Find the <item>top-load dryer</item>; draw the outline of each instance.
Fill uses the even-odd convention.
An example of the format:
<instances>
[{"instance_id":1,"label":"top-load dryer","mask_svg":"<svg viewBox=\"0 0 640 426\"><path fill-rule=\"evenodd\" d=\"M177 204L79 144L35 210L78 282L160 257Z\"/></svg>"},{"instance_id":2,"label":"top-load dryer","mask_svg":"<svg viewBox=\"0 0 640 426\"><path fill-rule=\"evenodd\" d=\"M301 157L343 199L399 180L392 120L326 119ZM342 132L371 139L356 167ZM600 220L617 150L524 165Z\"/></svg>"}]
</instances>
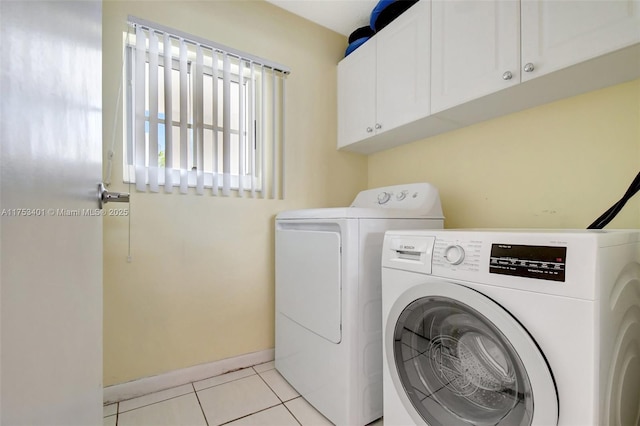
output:
<instances>
[{"instance_id":1,"label":"top-load dryer","mask_svg":"<svg viewBox=\"0 0 640 426\"><path fill-rule=\"evenodd\" d=\"M367 190L359 193L350 207L302 210L283 212L276 217L276 327L275 366L284 378L315 408L337 425L365 425L382 416L382 328L381 305L381 252L385 231L393 229L442 229L444 219L437 189L428 183L418 183Z\"/></svg>"}]
</instances>

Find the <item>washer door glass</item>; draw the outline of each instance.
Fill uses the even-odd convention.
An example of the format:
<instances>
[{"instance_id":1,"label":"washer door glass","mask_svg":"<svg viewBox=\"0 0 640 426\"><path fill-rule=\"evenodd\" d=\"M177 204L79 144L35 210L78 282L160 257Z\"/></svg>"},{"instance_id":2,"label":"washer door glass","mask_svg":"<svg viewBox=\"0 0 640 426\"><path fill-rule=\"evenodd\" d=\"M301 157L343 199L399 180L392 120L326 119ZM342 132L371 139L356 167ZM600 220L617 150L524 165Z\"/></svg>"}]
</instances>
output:
<instances>
[{"instance_id":1,"label":"washer door glass","mask_svg":"<svg viewBox=\"0 0 640 426\"><path fill-rule=\"evenodd\" d=\"M398 372L403 386L413 406L429 425L528 425L532 423L533 401L530 381L520 358L505 336L484 316L466 304L446 297L434 296L417 299L405 308L396 323L393 348Z\"/></svg>"}]
</instances>

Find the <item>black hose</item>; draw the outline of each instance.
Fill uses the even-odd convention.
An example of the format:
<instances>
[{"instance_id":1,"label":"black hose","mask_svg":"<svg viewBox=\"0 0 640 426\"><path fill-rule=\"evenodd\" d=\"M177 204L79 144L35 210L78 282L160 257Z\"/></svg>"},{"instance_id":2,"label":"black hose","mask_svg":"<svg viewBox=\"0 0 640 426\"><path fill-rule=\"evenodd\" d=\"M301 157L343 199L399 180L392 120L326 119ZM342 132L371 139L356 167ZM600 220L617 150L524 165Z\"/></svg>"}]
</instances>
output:
<instances>
[{"instance_id":1,"label":"black hose","mask_svg":"<svg viewBox=\"0 0 640 426\"><path fill-rule=\"evenodd\" d=\"M631 199L640 189L640 174L639 172L622 198L604 213L590 225L589 225L587 229L601 229L605 227L608 223L612 221L615 217L622 209L629 199Z\"/></svg>"}]
</instances>

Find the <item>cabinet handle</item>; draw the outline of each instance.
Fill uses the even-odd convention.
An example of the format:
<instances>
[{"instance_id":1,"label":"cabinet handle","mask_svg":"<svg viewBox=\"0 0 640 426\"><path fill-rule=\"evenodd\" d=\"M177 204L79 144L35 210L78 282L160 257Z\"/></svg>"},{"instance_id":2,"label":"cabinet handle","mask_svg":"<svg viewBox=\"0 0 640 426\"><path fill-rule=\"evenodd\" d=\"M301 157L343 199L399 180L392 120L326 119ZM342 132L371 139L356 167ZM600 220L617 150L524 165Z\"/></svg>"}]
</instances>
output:
<instances>
[{"instance_id":1,"label":"cabinet handle","mask_svg":"<svg viewBox=\"0 0 640 426\"><path fill-rule=\"evenodd\" d=\"M366 129L367 133L369 133L373 132L373 129L371 127L367 127Z\"/></svg>"},{"instance_id":2,"label":"cabinet handle","mask_svg":"<svg viewBox=\"0 0 640 426\"><path fill-rule=\"evenodd\" d=\"M376 123L375 128L379 130L380 129L382 128L382 125L378 123Z\"/></svg>"},{"instance_id":3,"label":"cabinet handle","mask_svg":"<svg viewBox=\"0 0 640 426\"><path fill-rule=\"evenodd\" d=\"M505 80L511 80L513 76L513 74L509 71L507 71L503 73L502 78Z\"/></svg>"},{"instance_id":4,"label":"cabinet handle","mask_svg":"<svg viewBox=\"0 0 640 426\"><path fill-rule=\"evenodd\" d=\"M526 72L531 72L535 69L533 64L531 63L527 63L526 65L525 63L524 70Z\"/></svg>"}]
</instances>

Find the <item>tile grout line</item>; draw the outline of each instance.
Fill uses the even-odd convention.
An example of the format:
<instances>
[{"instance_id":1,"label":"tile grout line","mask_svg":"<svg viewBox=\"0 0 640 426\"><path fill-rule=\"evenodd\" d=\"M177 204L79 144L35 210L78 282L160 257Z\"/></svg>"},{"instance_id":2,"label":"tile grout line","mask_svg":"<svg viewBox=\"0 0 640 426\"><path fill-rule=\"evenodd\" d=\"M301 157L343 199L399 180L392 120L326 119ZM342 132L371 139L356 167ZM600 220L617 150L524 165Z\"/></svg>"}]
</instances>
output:
<instances>
[{"instance_id":1,"label":"tile grout line","mask_svg":"<svg viewBox=\"0 0 640 426\"><path fill-rule=\"evenodd\" d=\"M233 422L250 416L270 409L284 404L280 398L277 394L260 375L260 373L251 366L250 368L255 372L250 375L235 379L206 388L201 389L198 391L195 390L195 386L193 382L191 383L194 389L195 393L204 415L208 426L209 426L208 421L205 414L201 404L198 396L198 392L206 389L210 389L219 386L237 381L251 377L254 375L258 376L276 396L280 402L280 403L273 405L245 415L228 421L221 424L219 426L225 425ZM272 370L270 369L265 371Z\"/></svg>"},{"instance_id":2,"label":"tile grout line","mask_svg":"<svg viewBox=\"0 0 640 426\"><path fill-rule=\"evenodd\" d=\"M197 392L203 391L204 390L209 389L222 385L244 379L253 375L260 375L251 367L247 367L254 370L253 374L242 377L235 379L230 380L226 382L221 383L211 386L205 387L201 389L195 390L195 387L194 382L190 383L194 386L194 390ZM199 380L198 382L211 379L212 378L219 377L225 374L231 374L229 373L225 373L223 374L218 376L214 376L210 378ZM242 371L240 370L235 370L238 371Z\"/></svg>"},{"instance_id":3,"label":"tile grout line","mask_svg":"<svg viewBox=\"0 0 640 426\"><path fill-rule=\"evenodd\" d=\"M204 418L206 426L209 426L208 420L201 403L198 395L198 391L195 390L195 386L193 382L191 384L195 394L197 400Z\"/></svg>"},{"instance_id":4,"label":"tile grout line","mask_svg":"<svg viewBox=\"0 0 640 426\"><path fill-rule=\"evenodd\" d=\"M301 396L295 388L294 388L289 384L295 391L297 395L291 398L285 400L279 396L275 390L271 388L271 387L267 381L262 377L260 373L257 373L263 381L269 388L280 400L283 404L297 398ZM263 371L263 373L273 370L277 371L275 368ZM285 380L283 376L282 378L286 383L286 378ZM281 376L279 372L277 374Z\"/></svg>"},{"instance_id":5,"label":"tile grout line","mask_svg":"<svg viewBox=\"0 0 640 426\"><path fill-rule=\"evenodd\" d=\"M246 418L255 414L260 413L279 406L285 404L280 403L275 405L264 408L252 413L248 414L242 416L228 421L220 424L219 426L223 426L241 419Z\"/></svg>"},{"instance_id":6,"label":"tile grout line","mask_svg":"<svg viewBox=\"0 0 640 426\"><path fill-rule=\"evenodd\" d=\"M277 393L269 384L261 375L260 373L256 373L265 384L273 393L277 397L281 404L284 404L284 402L280 396ZM271 370L266 370L269 371Z\"/></svg>"},{"instance_id":7,"label":"tile grout line","mask_svg":"<svg viewBox=\"0 0 640 426\"><path fill-rule=\"evenodd\" d=\"M292 416L297 423L301 426L303 425L301 423L297 418L285 404L285 402L275 391L269 384L261 375L262 374L258 373L257 374L260 378L267 386L276 396L281 402L279 405L282 405ZM287 402L292 400L296 398L292 398L292 399L287 400ZM264 371L269 371L272 369Z\"/></svg>"},{"instance_id":8,"label":"tile grout line","mask_svg":"<svg viewBox=\"0 0 640 426\"><path fill-rule=\"evenodd\" d=\"M241 380L252 376L257 375L277 397L280 403L241 417L237 419L231 420L234 421L280 405L284 405L284 401L280 397L262 377L258 371L252 366L248 367L253 370L253 374L242 377L197 390L195 388L195 382L191 382L189 383L195 394L206 422L207 426L209 426L207 418L199 399L198 392L202 391L226 384ZM139 407L134 408L121 412L119 406L122 401L115 402L116 406L116 426L117 426L120 414L126 413L161 403L188 395L191 391L186 393L139 406ZM176 388L181 386L185 386L187 384L169 388L164 390L168 390ZM136 398L138 398L153 394L154 392ZM265 370L264 372L276 369L274 368ZM202 379L200 381L209 380L207 379ZM222 376L213 376L210 378ZM135 398L134 398L124 401L129 401ZM230 373L224 373L221 375L228 374ZM295 399L293 398L287 401ZM297 418L293 417L298 421Z\"/></svg>"},{"instance_id":9,"label":"tile grout line","mask_svg":"<svg viewBox=\"0 0 640 426\"><path fill-rule=\"evenodd\" d=\"M121 401L117 402L118 406L118 414L119 412L119 404L124 401L130 401L134 399L143 397L157 393L173 389L189 384L193 387L193 392L197 392L212 388L228 383L234 382L251 376L252 375L247 376L235 379L215 385L207 387L197 390L195 388L194 382L192 382L170 388L165 389L161 391L155 392L126 400ZM126 413L138 409L164 402L187 395L192 391L179 395L173 396L165 399L142 405L141 406L124 411L121 413ZM207 379L203 379L200 381L209 380ZM258 373L254 373L255 375L259 375ZM212 376L215 377L220 377L218 376Z\"/></svg>"},{"instance_id":10,"label":"tile grout line","mask_svg":"<svg viewBox=\"0 0 640 426\"><path fill-rule=\"evenodd\" d=\"M139 407L138 407L124 411L122 413L118 413L121 414L128 413L135 410L147 407L154 405L174 399L180 398L187 395L192 392L188 392L183 394L174 396L169 398L153 402L153 403L146 404ZM180 385L183 386L185 385Z\"/></svg>"},{"instance_id":11,"label":"tile grout line","mask_svg":"<svg viewBox=\"0 0 640 426\"><path fill-rule=\"evenodd\" d=\"M300 426L302 426L302 424L301 422L291 410L287 407L285 403L283 403L284 408L288 411ZM295 398L288 401L292 401L297 398ZM299 398L302 398L300 395Z\"/></svg>"}]
</instances>

